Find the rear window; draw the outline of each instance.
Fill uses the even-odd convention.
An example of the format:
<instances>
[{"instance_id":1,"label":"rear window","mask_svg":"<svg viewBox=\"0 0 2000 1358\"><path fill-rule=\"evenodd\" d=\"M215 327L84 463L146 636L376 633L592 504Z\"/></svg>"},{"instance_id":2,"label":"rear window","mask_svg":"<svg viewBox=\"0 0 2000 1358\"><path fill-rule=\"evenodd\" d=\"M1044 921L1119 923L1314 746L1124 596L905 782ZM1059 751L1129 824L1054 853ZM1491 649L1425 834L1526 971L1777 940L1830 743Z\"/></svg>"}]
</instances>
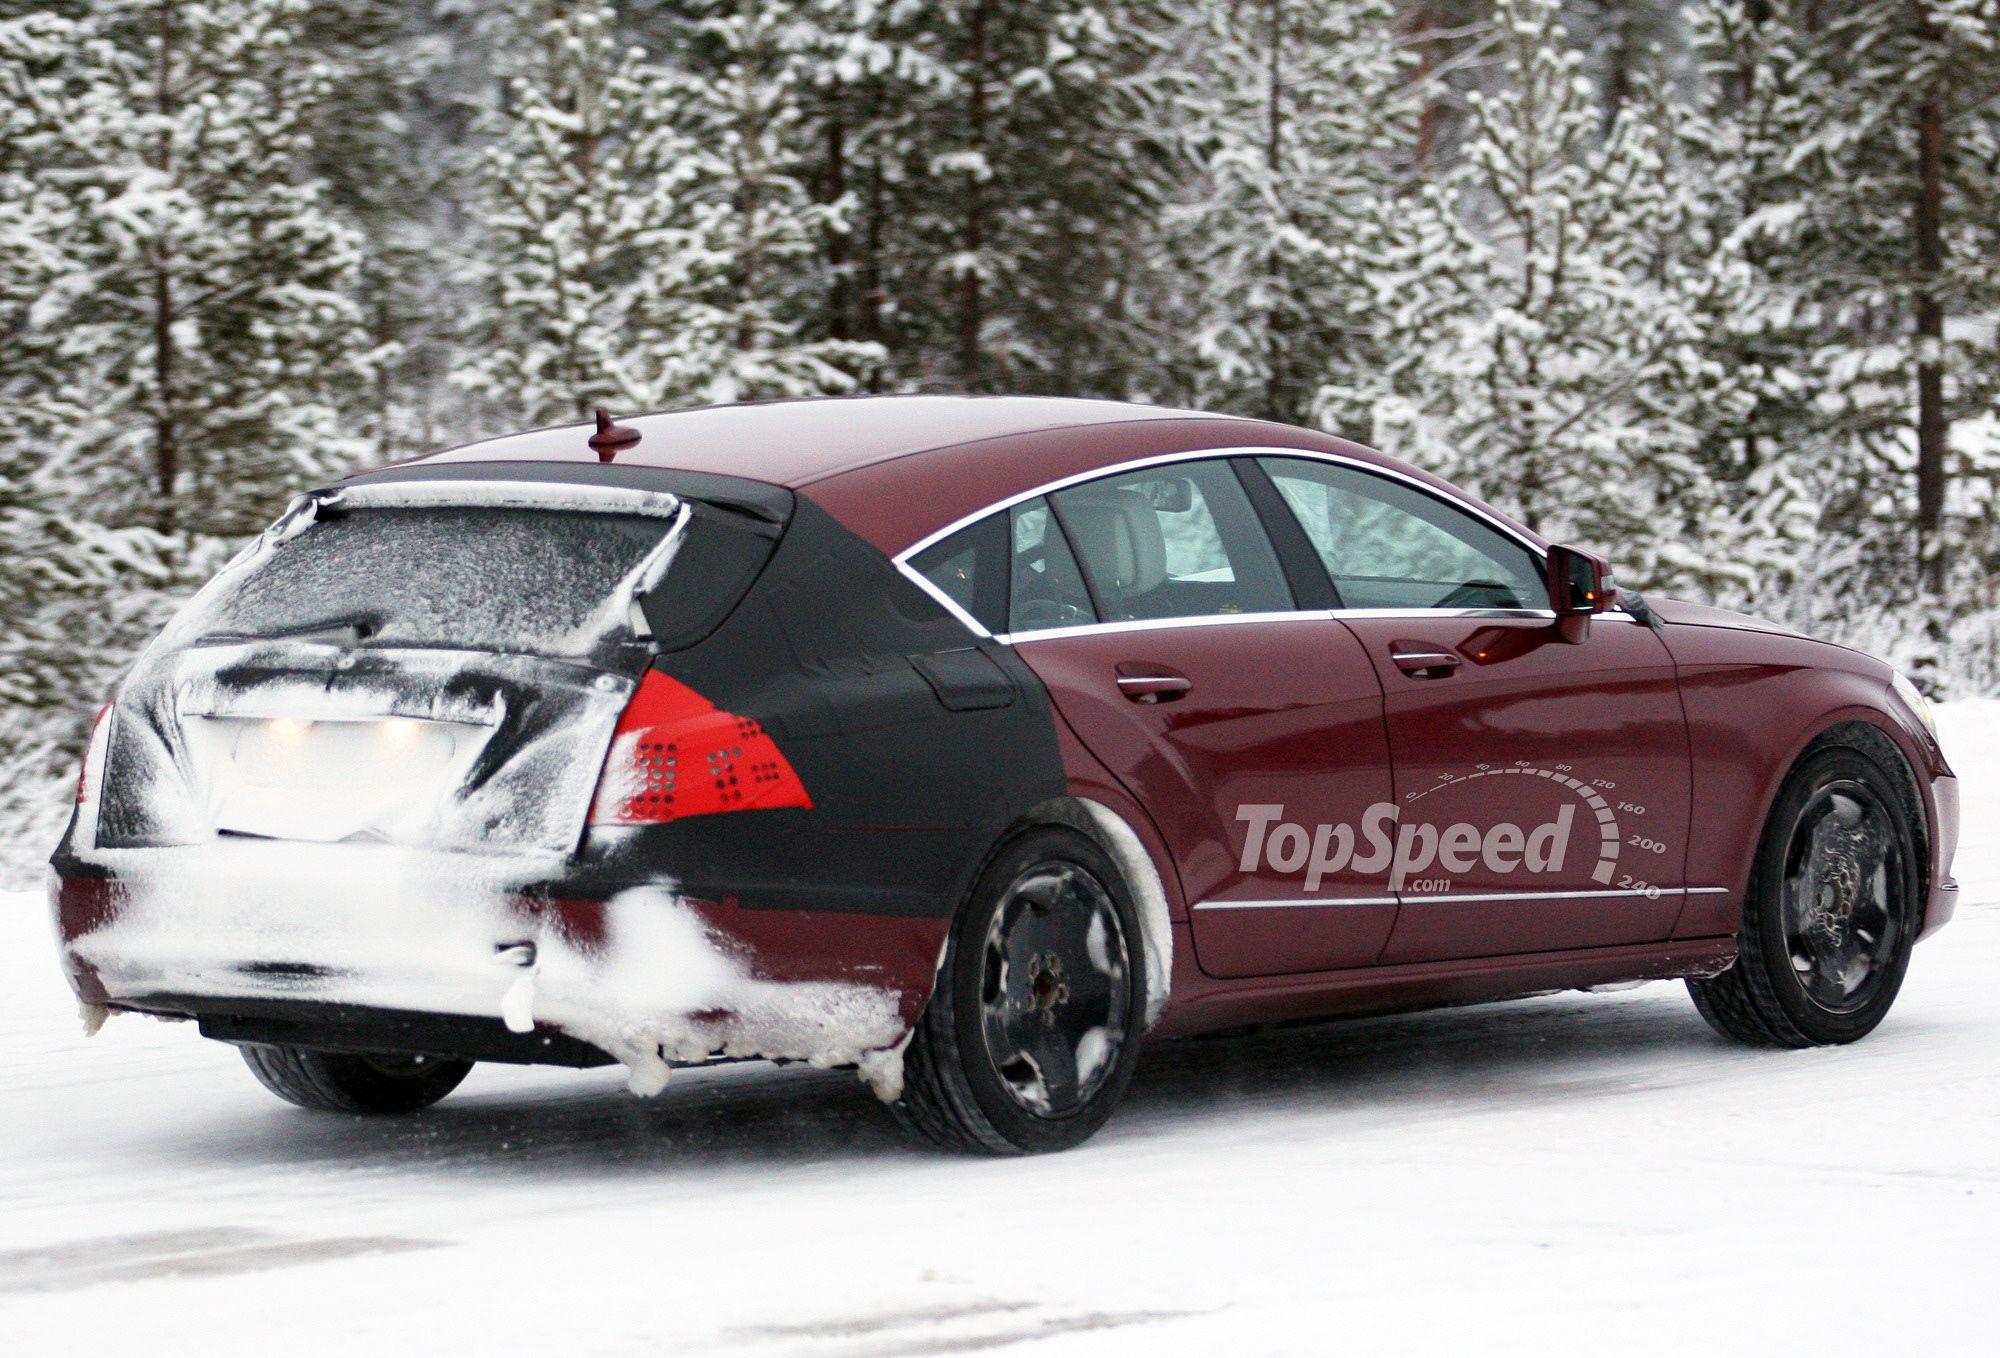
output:
<instances>
[{"instance_id":1,"label":"rear window","mask_svg":"<svg viewBox=\"0 0 2000 1358\"><path fill-rule=\"evenodd\" d=\"M224 576L205 622L208 639L327 636L331 639L387 645L446 646L558 657L589 655L610 630L629 621L608 611L672 526L657 516L484 507L429 506L419 509L374 508L326 514L242 572Z\"/></svg>"}]
</instances>

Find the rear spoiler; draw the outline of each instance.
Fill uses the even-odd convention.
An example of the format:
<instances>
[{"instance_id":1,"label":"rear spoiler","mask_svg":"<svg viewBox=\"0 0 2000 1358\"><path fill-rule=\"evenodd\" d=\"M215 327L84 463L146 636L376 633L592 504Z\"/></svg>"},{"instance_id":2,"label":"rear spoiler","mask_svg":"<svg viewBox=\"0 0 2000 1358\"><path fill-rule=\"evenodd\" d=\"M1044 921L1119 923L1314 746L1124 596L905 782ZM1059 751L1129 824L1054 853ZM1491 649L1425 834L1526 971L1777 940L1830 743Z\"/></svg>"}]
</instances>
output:
<instances>
[{"instance_id":1,"label":"rear spoiler","mask_svg":"<svg viewBox=\"0 0 2000 1358\"><path fill-rule=\"evenodd\" d=\"M535 461L453 460L449 461L418 461L360 473L341 481L336 488L352 490L365 486L435 482L529 484L561 488L581 485L627 488L674 495L698 506L706 506L779 528L789 521L794 509L794 493L779 486L735 476L634 465Z\"/></svg>"},{"instance_id":2,"label":"rear spoiler","mask_svg":"<svg viewBox=\"0 0 2000 1358\"><path fill-rule=\"evenodd\" d=\"M310 502L316 512L326 509L462 507L592 512L678 518L684 509L681 498L669 492L603 484L471 479L373 482L313 491L293 502L293 509L302 508L301 501Z\"/></svg>"}]
</instances>

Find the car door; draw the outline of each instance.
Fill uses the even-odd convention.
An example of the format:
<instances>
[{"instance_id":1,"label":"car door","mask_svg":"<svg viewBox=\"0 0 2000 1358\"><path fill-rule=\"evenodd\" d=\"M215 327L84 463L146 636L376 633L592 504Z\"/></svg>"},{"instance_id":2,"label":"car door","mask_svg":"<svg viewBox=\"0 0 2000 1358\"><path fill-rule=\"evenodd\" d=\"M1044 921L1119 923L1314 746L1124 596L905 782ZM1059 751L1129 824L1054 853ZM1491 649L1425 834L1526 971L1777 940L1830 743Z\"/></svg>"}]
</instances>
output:
<instances>
[{"instance_id":1,"label":"car door","mask_svg":"<svg viewBox=\"0 0 2000 1358\"><path fill-rule=\"evenodd\" d=\"M1496 521L1414 483L1348 464L1270 456L1258 462L1311 540L1341 599L1336 615L1360 645L1383 684L1397 811L1389 880L1403 907L1381 961L1390 964L1650 942L1668 937L1682 902L1691 792L1688 740L1671 657L1654 631L1618 611L1558 624L1550 605L1545 557Z\"/></svg>"},{"instance_id":2,"label":"car door","mask_svg":"<svg viewBox=\"0 0 2000 1358\"><path fill-rule=\"evenodd\" d=\"M1073 486L1006 510L1011 558L1006 636L1048 689L1062 719L1150 814L1173 856L1188 903L1197 960L1206 973L1232 977L1324 970L1372 964L1390 935L1397 912L1392 894L1349 863L1333 870L1314 862L1332 827L1353 823L1393 794L1379 682L1358 642L1323 611L1298 612L1290 584L1228 459L1175 462ZM914 564L970 612L979 602L967 564L976 526L918 556Z\"/></svg>"}]
</instances>

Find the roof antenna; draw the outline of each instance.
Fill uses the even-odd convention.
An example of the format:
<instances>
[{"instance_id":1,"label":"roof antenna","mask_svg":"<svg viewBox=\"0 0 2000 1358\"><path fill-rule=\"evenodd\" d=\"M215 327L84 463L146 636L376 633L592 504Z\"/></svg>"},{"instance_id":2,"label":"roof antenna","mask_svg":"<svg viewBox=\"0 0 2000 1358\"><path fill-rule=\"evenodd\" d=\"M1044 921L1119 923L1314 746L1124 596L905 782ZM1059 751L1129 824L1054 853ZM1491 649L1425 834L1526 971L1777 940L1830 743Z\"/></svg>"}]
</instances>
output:
<instances>
[{"instance_id":1,"label":"roof antenna","mask_svg":"<svg viewBox=\"0 0 2000 1358\"><path fill-rule=\"evenodd\" d=\"M642 436L638 430L613 423L607 411L600 408L595 410L596 430L588 440L588 445L597 452L601 463L611 463L619 451L640 443Z\"/></svg>"}]
</instances>

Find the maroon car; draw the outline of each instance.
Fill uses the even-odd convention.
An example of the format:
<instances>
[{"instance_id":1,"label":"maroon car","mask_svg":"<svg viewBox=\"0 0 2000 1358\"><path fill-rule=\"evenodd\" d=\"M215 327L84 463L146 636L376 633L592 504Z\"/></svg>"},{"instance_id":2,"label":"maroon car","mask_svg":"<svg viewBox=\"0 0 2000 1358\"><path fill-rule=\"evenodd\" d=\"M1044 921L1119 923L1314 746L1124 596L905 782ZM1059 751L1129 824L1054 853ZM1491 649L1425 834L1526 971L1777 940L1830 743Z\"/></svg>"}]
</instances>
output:
<instances>
[{"instance_id":1,"label":"maroon car","mask_svg":"<svg viewBox=\"0 0 2000 1358\"><path fill-rule=\"evenodd\" d=\"M1735 614L1617 591L1598 557L1555 545L1425 474L1332 436L1243 419L1067 399L895 397L706 409L494 438L309 492L205 589L140 658L96 728L51 888L71 983L95 1020L111 1009L193 1019L295 1104L368 1113L417 1109L449 1093L475 1060L628 1067L636 1091L657 1091L674 1065L742 1057L856 1067L913 1130L950 1147L1006 1153L1071 1146L1100 1126L1129 1082L1142 1038L1676 976L1717 1030L1756 1045L1799 1046L1859 1039L1889 1010L1917 939L1951 917L1957 790L1917 691L1878 660Z\"/></svg>"}]
</instances>

